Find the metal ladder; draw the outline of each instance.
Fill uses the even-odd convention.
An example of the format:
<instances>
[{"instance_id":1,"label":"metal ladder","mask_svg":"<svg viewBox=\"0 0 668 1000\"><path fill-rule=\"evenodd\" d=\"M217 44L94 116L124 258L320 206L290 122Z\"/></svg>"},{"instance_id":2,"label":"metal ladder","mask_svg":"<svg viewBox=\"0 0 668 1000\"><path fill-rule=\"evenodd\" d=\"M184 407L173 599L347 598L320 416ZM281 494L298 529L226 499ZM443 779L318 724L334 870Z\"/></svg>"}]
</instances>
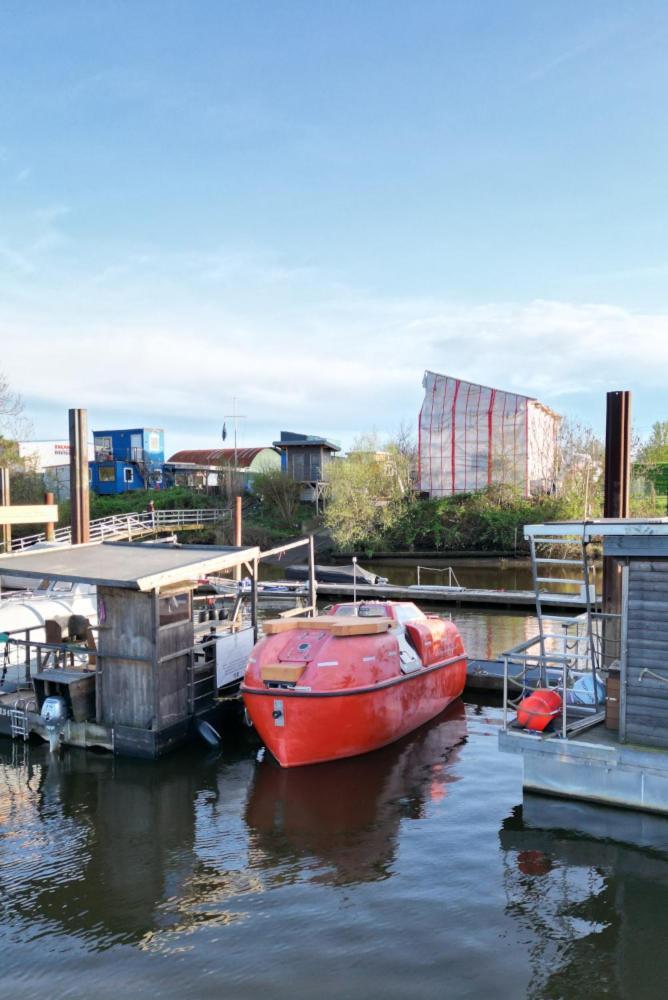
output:
<instances>
[{"instance_id":1,"label":"metal ladder","mask_svg":"<svg viewBox=\"0 0 668 1000\"><path fill-rule=\"evenodd\" d=\"M541 658L546 654L545 639L554 637L547 634L545 628L545 614L543 600L545 596L559 594L566 596L570 593L564 590L564 586L579 586L585 598L586 610L586 634L578 640L586 645L587 653L580 653L577 641L578 652L573 654L575 660L584 660L592 671L594 682L594 693L597 700L596 670L597 662L593 615L596 602L595 585L592 580L593 569L589 558L583 530L557 534L546 526L527 526L526 533L530 548L533 584L539 633ZM562 566L577 567L578 575L570 577L540 575L542 566ZM553 556L554 550L564 552L577 544L581 554L577 559L571 555ZM545 590L546 585L552 588L562 588Z\"/></svg>"},{"instance_id":2,"label":"metal ladder","mask_svg":"<svg viewBox=\"0 0 668 1000\"><path fill-rule=\"evenodd\" d=\"M29 730L27 706L21 705L17 701L10 709L10 733L12 739L22 738L26 742L29 738L30 732Z\"/></svg>"}]
</instances>

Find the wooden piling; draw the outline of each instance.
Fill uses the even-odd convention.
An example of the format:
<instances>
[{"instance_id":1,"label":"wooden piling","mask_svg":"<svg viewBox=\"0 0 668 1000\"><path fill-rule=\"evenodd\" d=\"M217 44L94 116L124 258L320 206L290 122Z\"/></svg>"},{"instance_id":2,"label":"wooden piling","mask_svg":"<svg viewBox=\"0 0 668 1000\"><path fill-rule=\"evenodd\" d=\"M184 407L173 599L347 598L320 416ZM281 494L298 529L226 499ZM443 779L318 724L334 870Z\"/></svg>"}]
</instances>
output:
<instances>
[{"instance_id":1,"label":"wooden piling","mask_svg":"<svg viewBox=\"0 0 668 1000\"><path fill-rule=\"evenodd\" d=\"M10 486L10 480L9 469L6 467L0 467L0 505L7 506L11 505ZM9 553L12 548L12 540L11 525L7 523L1 525L2 533L2 541L3 551Z\"/></svg>"},{"instance_id":2,"label":"wooden piling","mask_svg":"<svg viewBox=\"0 0 668 1000\"><path fill-rule=\"evenodd\" d=\"M45 540L49 542L55 541L55 526L53 523L47 522L45 526ZM46 492L44 496L44 503L47 505L53 505L55 502L54 494L51 492Z\"/></svg>"},{"instance_id":3,"label":"wooden piling","mask_svg":"<svg viewBox=\"0 0 668 1000\"><path fill-rule=\"evenodd\" d=\"M87 411L82 409L69 409L70 466L70 481L72 544L82 544L90 541L89 526L90 517L89 498L88 443Z\"/></svg>"}]
</instances>

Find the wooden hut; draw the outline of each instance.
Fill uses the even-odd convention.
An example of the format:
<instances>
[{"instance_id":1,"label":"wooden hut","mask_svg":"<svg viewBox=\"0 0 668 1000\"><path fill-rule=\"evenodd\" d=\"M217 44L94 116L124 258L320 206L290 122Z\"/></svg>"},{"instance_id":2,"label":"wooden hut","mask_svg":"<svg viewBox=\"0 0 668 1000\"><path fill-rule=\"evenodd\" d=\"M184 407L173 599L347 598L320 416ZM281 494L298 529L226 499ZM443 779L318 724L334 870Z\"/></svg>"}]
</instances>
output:
<instances>
[{"instance_id":1,"label":"wooden hut","mask_svg":"<svg viewBox=\"0 0 668 1000\"><path fill-rule=\"evenodd\" d=\"M26 724L41 732L45 720L39 714L47 695L61 695L68 713L62 736L63 742L84 746L98 745L132 756L157 757L186 738L194 720L210 708L215 691L209 683L204 699L199 693L191 594L201 577L242 566L253 583L251 606L255 625L258 548L252 547L173 546L124 543L96 543L63 548L49 549L0 557L0 572L14 572L25 577L89 583L97 586L98 620L96 648L84 666L72 670L73 661L81 655L81 648L70 641L64 649L72 662L67 670L47 665L35 675L36 711L31 713L25 706ZM85 719L80 718L82 699L76 697L77 671L88 696L94 678L94 711Z\"/></svg>"}]
</instances>

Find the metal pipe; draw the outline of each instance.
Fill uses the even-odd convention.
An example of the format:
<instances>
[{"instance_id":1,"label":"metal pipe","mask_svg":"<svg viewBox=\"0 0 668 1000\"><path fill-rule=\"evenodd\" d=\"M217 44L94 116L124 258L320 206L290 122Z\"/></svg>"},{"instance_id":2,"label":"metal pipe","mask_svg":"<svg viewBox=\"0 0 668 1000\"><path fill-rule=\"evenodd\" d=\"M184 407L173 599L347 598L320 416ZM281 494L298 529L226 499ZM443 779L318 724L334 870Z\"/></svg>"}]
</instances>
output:
<instances>
[{"instance_id":1,"label":"metal pipe","mask_svg":"<svg viewBox=\"0 0 668 1000\"><path fill-rule=\"evenodd\" d=\"M287 551L295 548L304 546L309 544L309 538L305 538L297 541L273 548L260 553L259 558L261 560L277 554L281 554Z\"/></svg>"},{"instance_id":2,"label":"metal pipe","mask_svg":"<svg viewBox=\"0 0 668 1000\"><path fill-rule=\"evenodd\" d=\"M314 535L310 533L309 540L309 603L312 609L311 613L312 617L316 615L316 605L317 593L315 563L315 550Z\"/></svg>"},{"instance_id":3,"label":"metal pipe","mask_svg":"<svg viewBox=\"0 0 668 1000\"><path fill-rule=\"evenodd\" d=\"M631 426L631 393L627 391L607 392L604 492L604 518L629 518ZM618 614L621 606L621 565L617 559L603 556L603 588L602 611L608 614ZM619 641L620 633L615 622L608 621L604 623L602 647L602 666L607 666L614 658L614 647ZM613 653L607 652L612 647Z\"/></svg>"},{"instance_id":4,"label":"metal pipe","mask_svg":"<svg viewBox=\"0 0 668 1000\"><path fill-rule=\"evenodd\" d=\"M233 526L234 537L233 538L233 544L239 549L242 545L242 534L243 530L242 523L242 498L239 494L235 499ZM234 569L234 579L238 581L241 579L241 568L238 564Z\"/></svg>"},{"instance_id":5,"label":"metal pipe","mask_svg":"<svg viewBox=\"0 0 668 1000\"><path fill-rule=\"evenodd\" d=\"M627 560L622 569L622 591L620 637L620 681L619 704L619 738L621 743L626 743L626 694L628 667L628 618L629 596L629 564Z\"/></svg>"},{"instance_id":6,"label":"metal pipe","mask_svg":"<svg viewBox=\"0 0 668 1000\"><path fill-rule=\"evenodd\" d=\"M357 586L356 577L357 561L357 557L353 555L352 559L353 569L353 603L356 603L357 599Z\"/></svg>"},{"instance_id":7,"label":"metal pipe","mask_svg":"<svg viewBox=\"0 0 668 1000\"><path fill-rule=\"evenodd\" d=\"M255 558L252 565L251 584L251 619L254 635L254 641L257 642L259 634L258 621L258 590L257 586L258 582L259 560Z\"/></svg>"}]
</instances>

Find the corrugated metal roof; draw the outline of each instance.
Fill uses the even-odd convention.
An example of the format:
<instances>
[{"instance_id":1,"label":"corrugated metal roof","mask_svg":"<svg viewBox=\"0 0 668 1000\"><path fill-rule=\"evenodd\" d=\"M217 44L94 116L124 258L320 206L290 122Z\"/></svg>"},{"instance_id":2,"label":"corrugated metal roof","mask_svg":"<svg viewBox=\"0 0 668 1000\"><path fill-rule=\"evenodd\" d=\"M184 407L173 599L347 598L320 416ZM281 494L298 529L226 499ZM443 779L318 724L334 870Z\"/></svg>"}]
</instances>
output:
<instances>
[{"instance_id":1,"label":"corrugated metal roof","mask_svg":"<svg viewBox=\"0 0 668 1000\"><path fill-rule=\"evenodd\" d=\"M235 457L235 450L231 448L220 449L182 450L170 456L169 463L187 463L204 466L221 465L234 465ZM237 448L237 468L248 468L257 456L264 452L272 452L277 449L269 447L258 447L254 448Z\"/></svg>"}]
</instances>

